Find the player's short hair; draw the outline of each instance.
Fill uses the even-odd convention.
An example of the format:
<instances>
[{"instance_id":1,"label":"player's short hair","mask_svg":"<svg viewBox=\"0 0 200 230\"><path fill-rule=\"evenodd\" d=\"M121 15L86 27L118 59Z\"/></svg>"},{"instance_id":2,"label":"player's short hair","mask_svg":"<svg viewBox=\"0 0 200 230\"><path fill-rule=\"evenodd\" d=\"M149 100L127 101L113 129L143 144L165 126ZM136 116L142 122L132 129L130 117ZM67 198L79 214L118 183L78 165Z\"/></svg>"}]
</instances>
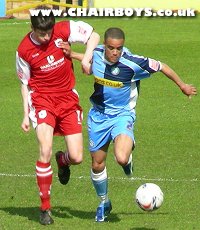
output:
<instances>
[{"instance_id":1,"label":"player's short hair","mask_svg":"<svg viewBox=\"0 0 200 230\"><path fill-rule=\"evenodd\" d=\"M125 35L123 31L119 28L115 27L110 27L112 28L108 28L105 32L104 34L104 38L105 42L108 38L119 39L124 39L125 41Z\"/></svg>"},{"instance_id":2,"label":"player's short hair","mask_svg":"<svg viewBox=\"0 0 200 230\"><path fill-rule=\"evenodd\" d=\"M31 22L33 29L37 29L39 30L46 31L52 29L55 23L55 18L52 11L51 10L49 16L43 16L41 10L50 10L52 9L44 5L41 6L39 6L35 8L35 10L39 10L38 16L32 16L30 17L31 21Z\"/></svg>"}]
</instances>

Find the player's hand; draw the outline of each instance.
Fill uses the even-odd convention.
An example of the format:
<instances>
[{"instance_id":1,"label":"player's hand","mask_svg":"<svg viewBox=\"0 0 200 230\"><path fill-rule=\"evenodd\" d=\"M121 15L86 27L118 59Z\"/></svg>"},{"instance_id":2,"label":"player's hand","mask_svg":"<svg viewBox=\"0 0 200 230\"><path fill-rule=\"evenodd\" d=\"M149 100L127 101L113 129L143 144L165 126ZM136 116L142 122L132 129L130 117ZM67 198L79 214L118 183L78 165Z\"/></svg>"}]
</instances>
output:
<instances>
[{"instance_id":1,"label":"player's hand","mask_svg":"<svg viewBox=\"0 0 200 230\"><path fill-rule=\"evenodd\" d=\"M87 74L88 75L92 74L91 73L91 63L83 59L81 63L82 65L82 69L83 73Z\"/></svg>"},{"instance_id":2,"label":"player's hand","mask_svg":"<svg viewBox=\"0 0 200 230\"><path fill-rule=\"evenodd\" d=\"M22 120L21 128L22 128L24 132L28 132L30 129L30 122L28 117L24 117L23 122Z\"/></svg>"},{"instance_id":3,"label":"player's hand","mask_svg":"<svg viewBox=\"0 0 200 230\"><path fill-rule=\"evenodd\" d=\"M63 49L63 53L66 54L64 55L70 57L71 49L71 48L68 42L62 42L64 41L60 42L59 43L59 48Z\"/></svg>"},{"instance_id":4,"label":"player's hand","mask_svg":"<svg viewBox=\"0 0 200 230\"><path fill-rule=\"evenodd\" d=\"M181 87L182 92L190 98L194 95L197 95L197 91L196 87L192 86L194 85L187 84L185 84L182 86Z\"/></svg>"}]
</instances>

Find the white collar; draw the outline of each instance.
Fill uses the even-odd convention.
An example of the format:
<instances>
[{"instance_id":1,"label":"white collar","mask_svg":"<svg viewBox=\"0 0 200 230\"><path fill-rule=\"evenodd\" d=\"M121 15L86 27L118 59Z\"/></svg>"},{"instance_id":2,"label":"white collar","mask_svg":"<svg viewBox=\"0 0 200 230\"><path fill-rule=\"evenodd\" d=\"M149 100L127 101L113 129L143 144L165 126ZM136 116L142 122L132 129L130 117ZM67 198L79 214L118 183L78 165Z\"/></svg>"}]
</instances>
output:
<instances>
[{"instance_id":1,"label":"white collar","mask_svg":"<svg viewBox=\"0 0 200 230\"><path fill-rule=\"evenodd\" d=\"M35 44L37 45L41 45L41 43L40 43L33 38L33 32L31 32L30 37L31 41Z\"/></svg>"}]
</instances>

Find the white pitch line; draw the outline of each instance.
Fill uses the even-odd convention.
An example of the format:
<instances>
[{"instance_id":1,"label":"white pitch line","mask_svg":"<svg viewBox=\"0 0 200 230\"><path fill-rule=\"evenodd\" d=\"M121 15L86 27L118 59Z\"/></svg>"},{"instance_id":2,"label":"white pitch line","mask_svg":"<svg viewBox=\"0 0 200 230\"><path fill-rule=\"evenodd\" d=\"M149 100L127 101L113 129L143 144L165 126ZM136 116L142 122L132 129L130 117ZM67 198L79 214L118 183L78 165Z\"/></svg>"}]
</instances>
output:
<instances>
[{"instance_id":1,"label":"white pitch line","mask_svg":"<svg viewBox=\"0 0 200 230\"><path fill-rule=\"evenodd\" d=\"M107 179L112 180L118 180L135 181L152 181L169 182L199 182L200 180L198 178L188 179L183 179L165 178L155 178L137 177L133 177L129 178L125 177L110 177ZM0 177L17 177L21 178L26 177L35 177L35 175L31 174L16 174L0 173ZM73 176L70 178L79 179L90 179L90 177L85 176L73 177Z\"/></svg>"},{"instance_id":2,"label":"white pitch line","mask_svg":"<svg viewBox=\"0 0 200 230\"><path fill-rule=\"evenodd\" d=\"M5 177L35 177L35 175L27 174L10 174L4 173L0 173L0 176Z\"/></svg>"},{"instance_id":3,"label":"white pitch line","mask_svg":"<svg viewBox=\"0 0 200 230\"><path fill-rule=\"evenodd\" d=\"M8 23L10 22L6 23L1 23L0 21L0 26L2 26L7 25L5 26L10 25L17 25L30 24L30 22L14 22Z\"/></svg>"}]
</instances>

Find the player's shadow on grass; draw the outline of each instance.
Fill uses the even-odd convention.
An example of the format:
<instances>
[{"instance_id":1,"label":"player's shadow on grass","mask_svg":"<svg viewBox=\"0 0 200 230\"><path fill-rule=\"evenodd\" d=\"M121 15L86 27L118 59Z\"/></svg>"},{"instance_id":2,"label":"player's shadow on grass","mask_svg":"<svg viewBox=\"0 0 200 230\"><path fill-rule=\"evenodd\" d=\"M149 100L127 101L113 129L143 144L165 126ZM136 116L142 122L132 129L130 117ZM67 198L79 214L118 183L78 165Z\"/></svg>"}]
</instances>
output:
<instances>
[{"instance_id":1,"label":"player's shadow on grass","mask_svg":"<svg viewBox=\"0 0 200 230\"><path fill-rule=\"evenodd\" d=\"M53 216L61 218L66 218L70 216L70 218L76 217L82 219L88 219L94 221L95 213L96 210L92 212L85 211L81 210L72 209L68 207L54 207L52 211ZM118 222L120 221L119 217L115 213L111 212L109 216L109 222Z\"/></svg>"},{"instance_id":2,"label":"player's shadow on grass","mask_svg":"<svg viewBox=\"0 0 200 230\"><path fill-rule=\"evenodd\" d=\"M94 221L95 212L90 212L81 210L73 209L72 209L68 207L63 207L57 206L52 208L52 216L57 218L70 219L74 217L76 217L80 219L87 219L93 221ZM4 208L0 208L0 210L5 212L11 215L18 216L26 217L29 220L37 222L39 221L39 208L37 207L8 207ZM111 213L109 217L109 222L119 222L120 220L117 215L118 214L112 213Z\"/></svg>"},{"instance_id":3,"label":"player's shadow on grass","mask_svg":"<svg viewBox=\"0 0 200 230\"><path fill-rule=\"evenodd\" d=\"M152 228L140 227L136 227L134 228L129 229L132 230L156 230L156 228Z\"/></svg>"},{"instance_id":4,"label":"player's shadow on grass","mask_svg":"<svg viewBox=\"0 0 200 230\"><path fill-rule=\"evenodd\" d=\"M7 207L5 208L0 208L0 210L5 212L10 215L16 216L20 216L25 217L29 220L31 220L37 222L38 222L39 218L39 208L33 207Z\"/></svg>"}]
</instances>

